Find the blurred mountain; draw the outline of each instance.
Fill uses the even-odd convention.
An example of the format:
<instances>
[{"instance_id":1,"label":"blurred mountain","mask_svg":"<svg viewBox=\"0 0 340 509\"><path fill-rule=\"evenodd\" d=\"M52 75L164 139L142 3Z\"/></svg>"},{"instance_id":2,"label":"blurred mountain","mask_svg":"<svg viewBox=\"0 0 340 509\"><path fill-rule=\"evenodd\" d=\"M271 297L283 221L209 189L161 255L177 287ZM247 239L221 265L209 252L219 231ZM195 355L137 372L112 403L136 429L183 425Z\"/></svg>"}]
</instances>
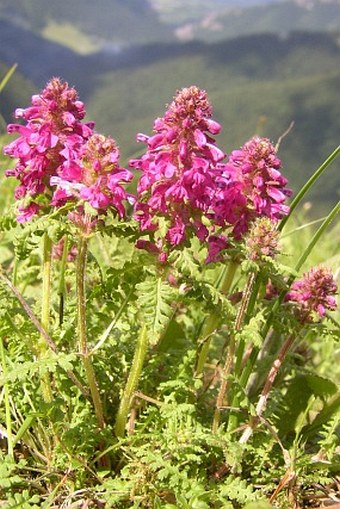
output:
<instances>
[{"instance_id":1,"label":"blurred mountain","mask_svg":"<svg viewBox=\"0 0 340 509\"><path fill-rule=\"evenodd\" d=\"M340 31L340 0L176 0L60 0L56 1L38 0L0 0L0 18L43 37L67 46L81 53L89 53L104 49L113 53L130 46L158 42L169 42L175 40L194 40L215 41L245 35L264 32L284 35L293 30L322 31Z\"/></svg>"},{"instance_id":2,"label":"blurred mountain","mask_svg":"<svg viewBox=\"0 0 340 509\"><path fill-rule=\"evenodd\" d=\"M272 5L283 0L211 0L208 2L204 0L149 0L150 5L159 13L160 18L164 23L176 26L184 22L202 19L211 13L217 14L218 13L228 12L230 8L244 9L249 7L261 5Z\"/></svg>"},{"instance_id":3,"label":"blurred mountain","mask_svg":"<svg viewBox=\"0 0 340 509\"><path fill-rule=\"evenodd\" d=\"M63 44L68 44L68 39L71 39L71 44L79 45L76 49L82 50L82 44L89 48L97 49L107 46L113 51L117 51L123 46L149 43L161 40L167 41L173 38L173 31L158 20L158 14L150 5L147 0L59 0L55 1L41 0L1 0L0 7L0 19L9 21L19 27L24 28L44 37L54 39Z\"/></svg>"},{"instance_id":4,"label":"blurred mountain","mask_svg":"<svg viewBox=\"0 0 340 509\"><path fill-rule=\"evenodd\" d=\"M284 36L293 30L316 31L340 31L340 0L295 0L293 1L282 1L266 3L258 1L258 5L250 6L248 1L245 6L241 4L234 5L231 0L229 7L208 10L198 19L181 23L174 28L175 35L182 40L198 39L208 41L215 41L238 36L272 32Z\"/></svg>"}]
</instances>

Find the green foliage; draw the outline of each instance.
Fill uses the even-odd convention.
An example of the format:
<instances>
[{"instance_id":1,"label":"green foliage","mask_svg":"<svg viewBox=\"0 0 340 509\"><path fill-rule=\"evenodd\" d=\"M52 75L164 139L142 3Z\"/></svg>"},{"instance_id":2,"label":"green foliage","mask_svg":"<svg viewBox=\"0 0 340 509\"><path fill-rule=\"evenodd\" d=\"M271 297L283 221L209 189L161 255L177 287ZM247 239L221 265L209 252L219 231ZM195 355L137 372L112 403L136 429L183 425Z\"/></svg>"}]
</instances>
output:
<instances>
[{"instance_id":1,"label":"green foliage","mask_svg":"<svg viewBox=\"0 0 340 509\"><path fill-rule=\"evenodd\" d=\"M9 495L6 503L7 503L6 507L9 509L37 509L41 506L39 504L41 498L37 495L30 496L28 490L24 490L20 493L15 493L13 496Z\"/></svg>"},{"instance_id":2,"label":"green foliage","mask_svg":"<svg viewBox=\"0 0 340 509\"><path fill-rule=\"evenodd\" d=\"M340 399L336 389L340 369L334 359L338 354L339 314L328 315L323 323L301 322L292 305L283 298L302 266L326 260L336 269L338 257L334 239L339 225L328 228L330 220L308 226L305 218L290 218L282 233L282 252L277 261L265 258L258 263L247 259L243 240L235 242L224 260L206 265L206 250L196 240L171 253L166 263L161 263L156 256L134 248L140 234L133 219L121 223L109 216L106 225L86 238L67 218L67 207L21 226L14 222L8 197L1 201L1 247L5 248L0 258L0 333L2 338L0 384L0 496L6 507L19 508L80 506L116 508L251 509L283 509L304 504L305 494L321 486L324 492L330 489L337 473ZM54 246L66 237L79 250L76 259L64 262L54 253L51 276L47 283L40 267L47 264L43 243L47 233ZM48 321L41 326L42 284L48 284L51 293ZM203 348L209 347L201 373L196 368ZM226 264L238 266L232 280ZM266 294L268 279L275 285L271 296ZM53 396L46 399L46 383Z\"/></svg>"},{"instance_id":3,"label":"green foliage","mask_svg":"<svg viewBox=\"0 0 340 509\"><path fill-rule=\"evenodd\" d=\"M175 304L178 292L167 283L158 278L150 278L136 285L137 295L137 305L141 311L150 334L151 344L155 345L157 342L159 337L174 312L173 304Z\"/></svg>"},{"instance_id":4,"label":"green foliage","mask_svg":"<svg viewBox=\"0 0 340 509\"><path fill-rule=\"evenodd\" d=\"M19 484L21 484L22 481L19 475L16 474L17 464L10 458L6 457L1 454L0 475L0 489L8 489L12 486Z\"/></svg>"}]
</instances>

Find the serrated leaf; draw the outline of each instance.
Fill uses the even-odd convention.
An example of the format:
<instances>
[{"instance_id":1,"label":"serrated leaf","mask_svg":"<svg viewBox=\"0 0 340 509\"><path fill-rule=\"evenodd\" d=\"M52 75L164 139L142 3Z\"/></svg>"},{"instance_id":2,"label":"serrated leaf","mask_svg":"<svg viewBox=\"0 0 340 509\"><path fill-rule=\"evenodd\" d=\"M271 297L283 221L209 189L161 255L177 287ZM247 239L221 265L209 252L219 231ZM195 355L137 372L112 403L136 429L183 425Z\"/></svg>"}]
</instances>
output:
<instances>
[{"instance_id":1,"label":"serrated leaf","mask_svg":"<svg viewBox=\"0 0 340 509\"><path fill-rule=\"evenodd\" d=\"M75 354L66 354L62 353L57 355L52 353L47 357L42 359L38 359L34 361L29 361L16 365L16 367L8 372L5 376L0 376L0 387L8 383L12 383L18 381L27 379L38 373L40 376L48 372L55 372L58 366L67 371L72 369L72 360L74 360Z\"/></svg>"},{"instance_id":2,"label":"serrated leaf","mask_svg":"<svg viewBox=\"0 0 340 509\"><path fill-rule=\"evenodd\" d=\"M226 479L225 484L221 488L221 494L227 497L231 500L234 500L240 503L244 503L247 502L254 497L253 489L246 481L236 478L230 477Z\"/></svg>"},{"instance_id":3,"label":"serrated leaf","mask_svg":"<svg viewBox=\"0 0 340 509\"><path fill-rule=\"evenodd\" d=\"M151 345L157 343L160 335L164 330L173 314L173 304L176 300L178 294L177 290L172 287L160 278L156 279L150 279L136 285L137 293L138 293L137 304L143 315L143 318L150 334L150 341Z\"/></svg>"},{"instance_id":4,"label":"serrated leaf","mask_svg":"<svg viewBox=\"0 0 340 509\"><path fill-rule=\"evenodd\" d=\"M4 214L0 216L0 230L1 232L8 231L17 226L17 223L15 218L13 214L11 213L7 213L9 214Z\"/></svg>"},{"instance_id":5,"label":"serrated leaf","mask_svg":"<svg viewBox=\"0 0 340 509\"><path fill-rule=\"evenodd\" d=\"M171 253L168 260L181 274L195 278L199 277L200 273L200 268L198 264L193 257L192 251L185 248L181 250L176 250Z\"/></svg>"},{"instance_id":6,"label":"serrated leaf","mask_svg":"<svg viewBox=\"0 0 340 509\"><path fill-rule=\"evenodd\" d=\"M261 311L256 315L249 320L249 323L243 326L242 330L238 333L236 335L237 340L243 339L247 345L251 341L256 347L260 347L262 345L263 339L261 334L261 330L262 326L265 322L264 313Z\"/></svg>"},{"instance_id":7,"label":"serrated leaf","mask_svg":"<svg viewBox=\"0 0 340 509\"><path fill-rule=\"evenodd\" d=\"M20 493L15 493L13 497L9 496L6 507L8 509L38 509L39 506L35 504L40 502L40 497L37 495L30 496L28 490L25 490Z\"/></svg>"}]
</instances>

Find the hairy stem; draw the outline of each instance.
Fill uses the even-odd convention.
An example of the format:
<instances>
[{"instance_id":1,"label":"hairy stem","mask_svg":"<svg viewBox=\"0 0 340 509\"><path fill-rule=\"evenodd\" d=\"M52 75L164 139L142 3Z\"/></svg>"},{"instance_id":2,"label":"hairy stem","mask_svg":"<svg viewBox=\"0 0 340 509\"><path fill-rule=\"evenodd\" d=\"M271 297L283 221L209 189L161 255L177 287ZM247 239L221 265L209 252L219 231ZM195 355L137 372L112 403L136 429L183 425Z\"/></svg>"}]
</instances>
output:
<instances>
[{"instance_id":1,"label":"hairy stem","mask_svg":"<svg viewBox=\"0 0 340 509\"><path fill-rule=\"evenodd\" d=\"M286 356L292 345L296 336L290 335L283 344L269 372L265 383L256 407L256 416L252 419L250 423L244 431L240 439L240 443L246 443L252 435L253 431L257 425L266 407L269 395L270 392L273 386L274 382Z\"/></svg>"},{"instance_id":2,"label":"hairy stem","mask_svg":"<svg viewBox=\"0 0 340 509\"><path fill-rule=\"evenodd\" d=\"M249 277L243 293L239 309L236 317L235 326L235 332L231 335L226 360L222 372L222 380L217 398L212 427L212 431L215 433L218 428L220 420L221 409L223 405L230 382L228 378L231 372L234 363L236 348L236 343L235 333L237 332L241 329L251 296L256 276L256 272L252 272Z\"/></svg>"},{"instance_id":3,"label":"hairy stem","mask_svg":"<svg viewBox=\"0 0 340 509\"><path fill-rule=\"evenodd\" d=\"M299 271L308 258L325 231L340 211L340 202L338 202L324 220L299 258L294 268L297 273ZM275 314L279 309L289 288L296 277L291 276L287 283L287 288L281 292L274 303L264 326L261 334L263 338L267 337L271 327ZM243 370L240 381L241 385L245 387L255 364L259 353L259 347L254 347L249 356L248 361Z\"/></svg>"},{"instance_id":4,"label":"hairy stem","mask_svg":"<svg viewBox=\"0 0 340 509\"><path fill-rule=\"evenodd\" d=\"M214 332L218 327L221 321L221 317L218 313L214 313L204 321L200 335L203 341L203 345L199 353L197 362L195 375L198 377L202 375L209 350L212 336ZM238 265L238 263L232 260L231 260L229 264L227 272L225 274L221 287L221 292L226 293L230 290Z\"/></svg>"},{"instance_id":5,"label":"hairy stem","mask_svg":"<svg viewBox=\"0 0 340 509\"><path fill-rule=\"evenodd\" d=\"M138 337L135 351L127 382L122 396L116 418L115 429L115 433L117 437L124 437L128 415L130 410L134 392L137 387L141 373L148 346L148 332L145 324L143 324Z\"/></svg>"},{"instance_id":6,"label":"hairy stem","mask_svg":"<svg viewBox=\"0 0 340 509\"><path fill-rule=\"evenodd\" d=\"M1 272L1 266L0 269L0 280L5 284L6 284L11 291L15 296L21 305L26 314L31 321L34 326L41 336L46 345L46 349L50 350L56 354L58 354L58 349L56 345L52 339L42 326L38 319L35 315L23 296L19 291L17 287L13 285L11 281ZM76 377L73 372L69 370L65 370L66 373L71 381L77 386L84 396L86 398L90 398L87 390ZM36 353L36 349L31 348L33 352Z\"/></svg>"},{"instance_id":7,"label":"hairy stem","mask_svg":"<svg viewBox=\"0 0 340 509\"><path fill-rule=\"evenodd\" d=\"M44 234L43 245L43 262L42 285L42 297L41 320L41 324L44 330L49 334L50 322L51 290L51 266L52 242L47 232ZM49 373L47 372L42 376L41 385L43 397L46 402L51 403L53 400L51 384ZM38 345L38 355L42 358L46 356L48 352L48 349L46 345L45 339L41 333Z\"/></svg>"},{"instance_id":8,"label":"hairy stem","mask_svg":"<svg viewBox=\"0 0 340 509\"><path fill-rule=\"evenodd\" d=\"M102 403L94 371L91 357L89 351L87 341L86 310L86 300L85 283L86 265L88 241L84 238L80 238L79 242L78 251L76 271L77 306L78 339L79 343L79 351L81 355L87 380L91 395L99 428L104 428L105 423Z\"/></svg>"},{"instance_id":9,"label":"hairy stem","mask_svg":"<svg viewBox=\"0 0 340 509\"><path fill-rule=\"evenodd\" d=\"M68 237L66 234L63 239L64 239L63 251L60 266L60 276L58 289L59 301L59 325L62 325L64 317L64 310L65 288L65 272L68 252L69 248L68 241Z\"/></svg>"},{"instance_id":10,"label":"hairy stem","mask_svg":"<svg viewBox=\"0 0 340 509\"><path fill-rule=\"evenodd\" d=\"M6 428L7 436L7 445L8 455L12 458L14 457L13 452L13 443L12 426L11 415L10 400L8 383L4 383L4 391L5 413ZM0 356L3 376L6 377L7 373L7 368L5 350L3 342L3 339L0 335Z\"/></svg>"}]
</instances>

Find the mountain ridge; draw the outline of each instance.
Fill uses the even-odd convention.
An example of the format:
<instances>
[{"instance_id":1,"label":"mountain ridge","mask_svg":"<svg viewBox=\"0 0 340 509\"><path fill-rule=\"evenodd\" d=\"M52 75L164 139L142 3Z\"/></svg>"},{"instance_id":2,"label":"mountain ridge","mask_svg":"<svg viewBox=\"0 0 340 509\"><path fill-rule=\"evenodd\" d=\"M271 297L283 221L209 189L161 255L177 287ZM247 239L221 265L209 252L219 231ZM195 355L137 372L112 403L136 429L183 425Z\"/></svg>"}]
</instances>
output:
<instances>
[{"instance_id":1,"label":"mountain ridge","mask_svg":"<svg viewBox=\"0 0 340 509\"><path fill-rule=\"evenodd\" d=\"M48 39L55 40L67 46L78 48L81 53L86 46L90 52L103 47L117 52L122 48L149 43L193 40L216 41L254 33L269 32L284 34L292 30L333 31L340 31L340 0L245 0L238 2L231 0L212 0L208 3L204 0L187 0L184 4L178 0L100 0L95 3L91 0L60 0L56 3L43 0L17 0L14 6L12 0L2 0L0 7L0 19ZM69 29L74 28L74 33Z\"/></svg>"}]
</instances>

